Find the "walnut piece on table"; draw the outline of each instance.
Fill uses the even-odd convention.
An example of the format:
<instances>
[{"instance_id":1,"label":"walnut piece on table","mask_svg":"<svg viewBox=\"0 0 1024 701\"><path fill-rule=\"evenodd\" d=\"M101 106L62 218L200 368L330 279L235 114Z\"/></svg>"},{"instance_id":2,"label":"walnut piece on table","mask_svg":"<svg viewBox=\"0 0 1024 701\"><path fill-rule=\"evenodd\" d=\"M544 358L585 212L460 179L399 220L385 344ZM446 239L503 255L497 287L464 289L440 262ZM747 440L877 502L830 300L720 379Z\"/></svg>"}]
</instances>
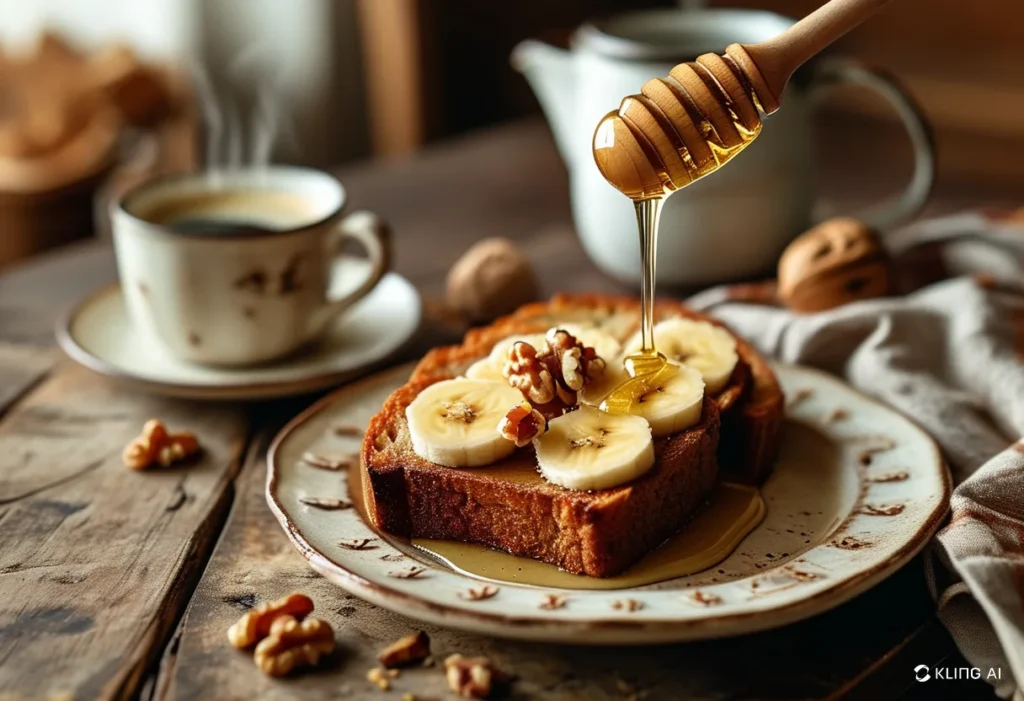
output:
<instances>
[{"instance_id":1,"label":"walnut piece on table","mask_svg":"<svg viewBox=\"0 0 1024 701\"><path fill-rule=\"evenodd\" d=\"M385 670L379 667L374 667L367 671L366 677L367 681L376 686L382 691L389 691L391 687L390 680Z\"/></svg>"},{"instance_id":2,"label":"walnut piece on table","mask_svg":"<svg viewBox=\"0 0 1024 701\"><path fill-rule=\"evenodd\" d=\"M328 623L320 619L308 618L300 622L294 617L285 615L275 618L270 628L269 635L258 643L254 653L254 662L265 674L276 677L285 676L297 668L315 666L321 658L332 653L335 646L334 631Z\"/></svg>"},{"instance_id":3,"label":"walnut piece on table","mask_svg":"<svg viewBox=\"0 0 1024 701\"><path fill-rule=\"evenodd\" d=\"M383 667L390 668L417 664L430 657L430 638L423 630L403 637L384 648L378 655L378 660Z\"/></svg>"},{"instance_id":4,"label":"walnut piece on table","mask_svg":"<svg viewBox=\"0 0 1024 701\"><path fill-rule=\"evenodd\" d=\"M452 691L465 698L488 699L497 687L507 682L511 678L507 674L495 667L487 657L465 657L459 654L453 654L446 658L444 662L447 682Z\"/></svg>"},{"instance_id":5,"label":"walnut piece on table","mask_svg":"<svg viewBox=\"0 0 1024 701\"><path fill-rule=\"evenodd\" d=\"M265 603L244 614L237 622L228 629L228 640L235 648L246 648L254 645L269 635L273 623L278 617L287 616L297 619L302 619L313 611L314 605L309 597L300 593L293 593L278 600Z\"/></svg>"},{"instance_id":6,"label":"walnut piece on table","mask_svg":"<svg viewBox=\"0 0 1024 701\"><path fill-rule=\"evenodd\" d=\"M144 426L141 435L130 442L125 448L122 455L124 465L135 470L143 470L155 465L166 467L198 454L201 448L195 435L189 432L170 433L162 422L152 418Z\"/></svg>"}]
</instances>

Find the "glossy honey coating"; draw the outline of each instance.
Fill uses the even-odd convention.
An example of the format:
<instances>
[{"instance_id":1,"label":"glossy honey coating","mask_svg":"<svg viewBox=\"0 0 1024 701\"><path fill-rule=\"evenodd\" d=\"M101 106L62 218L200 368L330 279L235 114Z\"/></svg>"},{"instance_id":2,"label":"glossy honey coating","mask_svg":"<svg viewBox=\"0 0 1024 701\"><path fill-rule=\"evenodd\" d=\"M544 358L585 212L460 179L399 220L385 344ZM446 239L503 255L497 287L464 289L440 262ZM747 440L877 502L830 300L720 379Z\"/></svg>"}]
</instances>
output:
<instances>
[{"instance_id":1,"label":"glossy honey coating","mask_svg":"<svg viewBox=\"0 0 1024 701\"><path fill-rule=\"evenodd\" d=\"M663 197L714 171L737 154L756 137L761 128L758 97L747 78L729 55L704 54L693 62L676 65L668 76L651 80L642 86L640 94L626 97L618 109L605 116L596 129L593 142L595 160L604 177L615 187L635 201Z\"/></svg>"}]
</instances>

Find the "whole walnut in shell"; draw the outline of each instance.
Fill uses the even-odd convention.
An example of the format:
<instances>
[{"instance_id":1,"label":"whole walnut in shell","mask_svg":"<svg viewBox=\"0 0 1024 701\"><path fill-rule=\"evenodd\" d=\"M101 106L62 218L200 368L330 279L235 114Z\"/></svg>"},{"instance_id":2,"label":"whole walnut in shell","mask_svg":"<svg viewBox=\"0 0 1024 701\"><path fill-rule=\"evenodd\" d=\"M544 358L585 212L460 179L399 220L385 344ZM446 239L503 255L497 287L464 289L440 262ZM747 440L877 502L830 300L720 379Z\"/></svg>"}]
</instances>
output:
<instances>
[{"instance_id":1,"label":"whole walnut in shell","mask_svg":"<svg viewBox=\"0 0 1024 701\"><path fill-rule=\"evenodd\" d=\"M480 241L467 250L451 269L447 278L447 298L450 305L471 320L476 322L489 321L537 298L537 282L529 259L510 241L503 238L489 238Z\"/></svg>"},{"instance_id":2,"label":"whole walnut in shell","mask_svg":"<svg viewBox=\"0 0 1024 701\"><path fill-rule=\"evenodd\" d=\"M825 221L809 230L790 243L780 258L778 266L778 297L787 307L799 312L816 312L834 308L853 301L884 296L890 292L890 282L888 257L876 235L863 223L855 219L839 218Z\"/></svg>"}]
</instances>

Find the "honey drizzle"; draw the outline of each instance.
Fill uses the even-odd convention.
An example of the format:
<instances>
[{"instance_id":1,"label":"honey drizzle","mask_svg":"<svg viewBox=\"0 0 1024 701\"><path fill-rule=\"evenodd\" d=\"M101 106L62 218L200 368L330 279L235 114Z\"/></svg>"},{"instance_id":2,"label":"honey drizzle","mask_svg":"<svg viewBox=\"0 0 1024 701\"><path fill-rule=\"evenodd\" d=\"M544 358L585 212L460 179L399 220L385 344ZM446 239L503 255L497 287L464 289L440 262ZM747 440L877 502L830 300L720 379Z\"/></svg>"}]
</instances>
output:
<instances>
[{"instance_id":1,"label":"honey drizzle","mask_svg":"<svg viewBox=\"0 0 1024 701\"><path fill-rule=\"evenodd\" d=\"M666 379L674 370L665 357L656 350L653 331L654 323L654 307L658 226L664 198L652 198L634 202L639 233L642 264L641 309L641 350L627 357L624 362L630 377L612 391L601 405L602 410L612 413L628 413L638 399L652 390L657 383Z\"/></svg>"},{"instance_id":2,"label":"honey drizzle","mask_svg":"<svg viewBox=\"0 0 1024 701\"><path fill-rule=\"evenodd\" d=\"M657 351L653 334L656 257L660 218L664 200L674 192L716 171L750 144L760 133L761 121L750 129L740 118L732 98L711 71L699 63L691 63L696 75L720 102L740 138L740 143L729 146L708 118L701 113L684 87L670 75L660 79L694 123L713 157L699 164L685 145L683 136L658 103L644 95L626 97L619 110L608 113L598 126L594 143L599 166L602 161L598 151L603 148L614 148L615 121L627 127L650 165L654 167L660 183L659 192L642 187L638 191L623 183L609 182L634 201L641 253L641 350L625 358L624 365L630 377L613 390L600 407L612 413L628 413L639 398L652 391L675 370L665 357ZM673 146L686 167L688 178L684 181L674 180L651 140L627 114L631 99L643 104L654 118L654 123ZM756 94L749 82L730 57L724 56L725 63L736 74L744 92L758 110L763 111Z\"/></svg>"},{"instance_id":3,"label":"honey drizzle","mask_svg":"<svg viewBox=\"0 0 1024 701\"><path fill-rule=\"evenodd\" d=\"M640 248L642 264L642 288L641 293L642 313L641 340L642 338L641 355L652 356L656 354L653 332L653 306L655 295L655 281L657 258L657 235L664 198L637 201L634 205L640 238Z\"/></svg>"}]
</instances>

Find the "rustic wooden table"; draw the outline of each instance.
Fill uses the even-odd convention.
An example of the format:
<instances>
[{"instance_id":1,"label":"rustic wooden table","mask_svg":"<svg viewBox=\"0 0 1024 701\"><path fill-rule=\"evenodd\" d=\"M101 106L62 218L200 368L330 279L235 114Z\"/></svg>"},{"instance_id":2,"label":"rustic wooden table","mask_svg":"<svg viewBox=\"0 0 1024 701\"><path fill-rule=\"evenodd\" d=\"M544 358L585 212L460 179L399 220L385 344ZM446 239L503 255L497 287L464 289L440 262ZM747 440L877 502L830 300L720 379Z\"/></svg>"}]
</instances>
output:
<instances>
[{"instance_id":1,"label":"rustic wooden table","mask_svg":"<svg viewBox=\"0 0 1024 701\"><path fill-rule=\"evenodd\" d=\"M52 328L59 313L85 292L116 277L112 254L106 245L91 243L66 249L0 274L0 699L180 698L237 699L399 698L402 691L430 698L450 698L438 669L406 672L386 696L363 679L381 646L418 627L416 623L362 602L318 577L287 541L264 501L265 449L275 431L313 398L241 405L166 400L120 387L69 362L54 349ZM919 559L870 592L825 615L769 633L695 644L631 648L595 648L516 643L429 628L438 658L454 651L488 654L516 676L512 698L571 699L646 699L945 698L993 698L988 686L979 682L930 688L912 681L912 668L919 663L965 664L936 618ZM412 161L352 167L341 172L354 202L385 214L395 227L397 266L429 298L440 294L447 268L470 243L487 235L504 235L520 241L535 263L545 291L617 288L590 265L571 231L565 174L543 125L534 122L501 128L429 150ZM248 607L295 590L307 592L336 630L340 648L322 669L293 679L270 680L257 671L248 655L228 647L224 631ZM120 451L150 416L197 431L208 451L198 465L137 474L121 466ZM442 338L441 326L428 324L407 358ZM939 203L957 207L971 200L959 189Z\"/></svg>"}]
</instances>

